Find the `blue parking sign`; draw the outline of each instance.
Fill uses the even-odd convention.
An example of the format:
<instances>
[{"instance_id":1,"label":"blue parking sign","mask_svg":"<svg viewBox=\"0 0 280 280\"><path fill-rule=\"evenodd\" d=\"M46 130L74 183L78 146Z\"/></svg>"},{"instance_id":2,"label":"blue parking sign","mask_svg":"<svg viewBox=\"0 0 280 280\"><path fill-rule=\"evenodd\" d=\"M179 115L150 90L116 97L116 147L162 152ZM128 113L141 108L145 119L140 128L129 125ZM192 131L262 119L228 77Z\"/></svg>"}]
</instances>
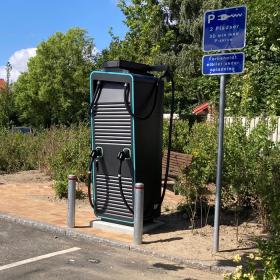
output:
<instances>
[{"instance_id":1,"label":"blue parking sign","mask_svg":"<svg viewBox=\"0 0 280 280\"><path fill-rule=\"evenodd\" d=\"M227 50L236 49L241 49L245 47L246 26L246 22L247 12L246 6L241 6L237 7L234 7L216 10L206 11L204 15L203 36L203 51Z\"/></svg>"},{"instance_id":2,"label":"blue parking sign","mask_svg":"<svg viewBox=\"0 0 280 280\"><path fill-rule=\"evenodd\" d=\"M238 74L243 73L244 69L245 56L244 53L224 53L226 54L221 54L207 55L203 56L202 61L202 74L205 75L215 75L234 74Z\"/></svg>"}]
</instances>

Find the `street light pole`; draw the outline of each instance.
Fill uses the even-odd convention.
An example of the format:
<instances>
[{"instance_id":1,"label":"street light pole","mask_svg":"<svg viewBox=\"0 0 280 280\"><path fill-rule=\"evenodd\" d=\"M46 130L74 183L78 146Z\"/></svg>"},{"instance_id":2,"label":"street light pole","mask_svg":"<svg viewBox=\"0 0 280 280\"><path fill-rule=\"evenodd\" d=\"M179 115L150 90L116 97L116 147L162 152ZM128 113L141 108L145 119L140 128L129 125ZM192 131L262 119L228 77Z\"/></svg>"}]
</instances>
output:
<instances>
[{"instance_id":1,"label":"street light pole","mask_svg":"<svg viewBox=\"0 0 280 280\"><path fill-rule=\"evenodd\" d=\"M6 76L7 88L7 92L10 93L10 77L12 69L11 63L8 61L6 65Z\"/></svg>"}]
</instances>

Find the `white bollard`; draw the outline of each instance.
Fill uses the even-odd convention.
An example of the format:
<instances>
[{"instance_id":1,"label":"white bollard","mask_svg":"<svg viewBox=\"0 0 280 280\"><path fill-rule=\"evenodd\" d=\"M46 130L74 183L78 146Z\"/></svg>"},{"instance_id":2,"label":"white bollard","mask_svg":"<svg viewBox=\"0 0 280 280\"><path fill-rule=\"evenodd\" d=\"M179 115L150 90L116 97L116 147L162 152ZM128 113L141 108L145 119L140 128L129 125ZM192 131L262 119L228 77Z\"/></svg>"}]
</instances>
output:
<instances>
[{"instance_id":1,"label":"white bollard","mask_svg":"<svg viewBox=\"0 0 280 280\"><path fill-rule=\"evenodd\" d=\"M74 228L75 226L75 206L76 188L76 181L77 179L75 175L69 175L68 178L68 203L67 222L67 226L70 228Z\"/></svg>"},{"instance_id":2,"label":"white bollard","mask_svg":"<svg viewBox=\"0 0 280 280\"><path fill-rule=\"evenodd\" d=\"M136 246L142 244L143 226L143 222L144 202L144 184L142 183L136 183L134 187L134 229L133 242Z\"/></svg>"}]
</instances>

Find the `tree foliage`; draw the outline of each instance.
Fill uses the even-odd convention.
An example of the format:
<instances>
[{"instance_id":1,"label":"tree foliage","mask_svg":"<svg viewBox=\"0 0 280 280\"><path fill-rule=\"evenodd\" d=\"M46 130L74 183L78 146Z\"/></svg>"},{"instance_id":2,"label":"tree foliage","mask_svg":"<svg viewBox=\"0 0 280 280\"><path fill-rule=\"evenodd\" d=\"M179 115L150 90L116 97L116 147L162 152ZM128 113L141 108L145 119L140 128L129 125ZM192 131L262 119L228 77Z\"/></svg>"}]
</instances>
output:
<instances>
[{"instance_id":1,"label":"tree foliage","mask_svg":"<svg viewBox=\"0 0 280 280\"><path fill-rule=\"evenodd\" d=\"M65 34L57 32L46 41L42 42L37 48L36 56L30 59L28 66L28 71L22 74L14 86L15 102L19 115L21 121L34 126L41 126L45 127L59 123L68 124L81 121L85 118L88 104L89 88L89 73L92 71L95 59L93 52L94 45L91 38L88 37L86 31L78 28L71 29Z\"/></svg>"},{"instance_id":2,"label":"tree foliage","mask_svg":"<svg viewBox=\"0 0 280 280\"><path fill-rule=\"evenodd\" d=\"M228 78L226 91L227 95L227 114L234 115L245 115L254 116L264 114L280 114L280 102L278 97L280 92L280 41L278 36L280 29L280 2L276 0L267 1L263 0L210 0L206 1L198 0L119 0L119 6L125 17L125 23L128 27L128 31L123 41L110 30L112 40L109 47L102 52L98 59L93 54L94 45L84 30L77 28L72 29L64 34L59 32L40 44L37 49L37 55L30 60L27 72L22 74L13 87L16 111L21 122L35 126L48 126L59 123L68 124L85 119L88 103L89 80L88 76L94 67L101 67L103 61L118 59L122 59L151 64L168 64L173 71L176 85L176 96L175 104L177 113L182 115L189 114L194 106L207 100L217 103L219 95L219 77L202 76L201 71L202 45L202 23L205 10L246 4L248 8L246 60L245 74L239 75L233 75ZM2 109L1 123L8 123L10 113ZM167 110L171 94L167 94L164 103ZM1 98L0 104L7 104L6 98Z\"/></svg>"},{"instance_id":3,"label":"tree foliage","mask_svg":"<svg viewBox=\"0 0 280 280\"><path fill-rule=\"evenodd\" d=\"M11 121L12 121L14 110L14 100L12 94L9 94L8 90L6 89L2 89L4 90L0 90L0 126L3 127L9 127Z\"/></svg>"},{"instance_id":4,"label":"tree foliage","mask_svg":"<svg viewBox=\"0 0 280 280\"><path fill-rule=\"evenodd\" d=\"M279 99L280 89L280 42L279 38L280 24L280 2L276 0L269 1L259 0L253 1L246 1L248 11L247 34L247 46L244 51L246 55L246 64L245 74L241 76L232 76L229 82L229 87L227 91L228 95L228 110L230 114L234 114L255 116L260 114L267 115L271 114L280 115L280 103Z\"/></svg>"},{"instance_id":5,"label":"tree foliage","mask_svg":"<svg viewBox=\"0 0 280 280\"><path fill-rule=\"evenodd\" d=\"M278 36L280 28L279 18L280 4L278 0L267 1L263 0L248 1L250 0L210 0L206 1L198 0L134 0L130 1L120 0L119 5L125 16L125 22L129 29L123 41L111 31L112 41L108 49L104 50L102 60L123 59L152 64L164 63L170 65L174 72L176 84L176 109L179 114L190 113L192 106L207 100L211 100L217 104L219 93L219 81L217 77L206 77L201 75L202 41L202 34L203 14L207 10L246 4L248 8L246 61L246 70L244 75L231 76L227 85L228 106L227 110L228 114L250 115L269 114L279 114L280 106L278 97L280 88L279 81L280 74L279 61L280 57Z\"/></svg>"}]
</instances>

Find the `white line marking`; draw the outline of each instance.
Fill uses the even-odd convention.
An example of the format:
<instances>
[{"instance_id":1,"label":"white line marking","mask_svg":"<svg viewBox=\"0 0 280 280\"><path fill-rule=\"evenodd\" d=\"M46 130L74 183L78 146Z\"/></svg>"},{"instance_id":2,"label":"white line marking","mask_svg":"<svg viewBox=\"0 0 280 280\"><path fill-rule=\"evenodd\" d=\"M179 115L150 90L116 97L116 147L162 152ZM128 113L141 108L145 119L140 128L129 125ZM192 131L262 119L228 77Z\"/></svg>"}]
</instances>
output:
<instances>
[{"instance_id":1,"label":"white line marking","mask_svg":"<svg viewBox=\"0 0 280 280\"><path fill-rule=\"evenodd\" d=\"M50 258L51 257L68 253L76 251L82 249L78 247L74 247L72 248L55 252L39 256L35 257L20 261L9 264L2 266L0 266L0 271L15 267L26 264L38 261L44 259Z\"/></svg>"}]
</instances>

